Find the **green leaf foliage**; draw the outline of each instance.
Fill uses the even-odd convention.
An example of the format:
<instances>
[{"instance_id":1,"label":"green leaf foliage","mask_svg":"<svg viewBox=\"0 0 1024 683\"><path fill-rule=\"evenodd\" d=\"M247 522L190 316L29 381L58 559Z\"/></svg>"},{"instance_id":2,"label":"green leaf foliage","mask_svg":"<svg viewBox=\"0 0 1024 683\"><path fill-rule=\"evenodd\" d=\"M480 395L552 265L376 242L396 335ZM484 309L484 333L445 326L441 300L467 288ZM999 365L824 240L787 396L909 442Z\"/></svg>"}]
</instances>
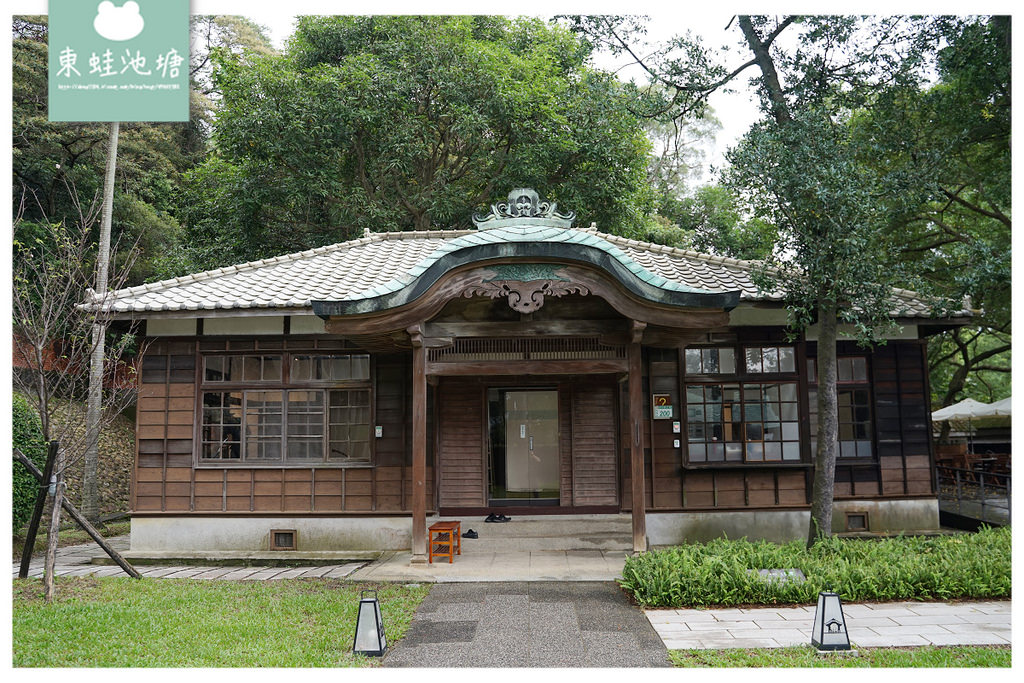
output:
<instances>
[{"instance_id":1,"label":"green leaf foliage","mask_svg":"<svg viewBox=\"0 0 1024 683\"><path fill-rule=\"evenodd\" d=\"M785 544L724 539L654 551L627 559L620 583L637 603L645 607L689 607L714 605L815 603L819 591L834 590L846 601L883 600L946 600L966 598L1003 598L1011 595L1011 528L986 528L974 534L933 537L901 537L877 540L829 538L819 540L810 550L800 540ZM757 574L757 569L798 569L806 575L806 582L768 580Z\"/></svg>"},{"instance_id":2,"label":"green leaf foliage","mask_svg":"<svg viewBox=\"0 0 1024 683\"><path fill-rule=\"evenodd\" d=\"M39 416L23 395L12 393L12 434L13 448L18 449L37 465L40 471L44 470L46 455L46 446L43 436ZM28 521L34 507L39 487L39 483L20 462L14 461L12 481L12 513L13 531L17 532Z\"/></svg>"},{"instance_id":3,"label":"green leaf foliage","mask_svg":"<svg viewBox=\"0 0 1024 683\"><path fill-rule=\"evenodd\" d=\"M589 49L569 32L539 20L492 17L302 17L285 53L242 61L222 52L217 55L213 79L223 98L215 135L217 153L188 175L188 235L207 266L274 255L354 238L367 229L378 231L468 227L471 214L518 186L532 186L562 207L578 211L580 224L596 221L605 230L628 234L641 228L652 205L645 174L650 145L617 80L586 65Z\"/></svg>"}]
</instances>

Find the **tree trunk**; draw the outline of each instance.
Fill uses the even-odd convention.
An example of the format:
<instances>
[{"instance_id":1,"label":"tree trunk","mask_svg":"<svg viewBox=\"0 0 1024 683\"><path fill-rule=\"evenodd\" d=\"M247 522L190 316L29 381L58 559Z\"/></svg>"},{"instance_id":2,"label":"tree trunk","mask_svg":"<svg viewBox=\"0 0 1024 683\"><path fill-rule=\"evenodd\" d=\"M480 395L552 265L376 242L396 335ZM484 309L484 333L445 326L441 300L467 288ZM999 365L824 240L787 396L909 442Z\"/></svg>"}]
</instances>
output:
<instances>
[{"instance_id":1,"label":"tree trunk","mask_svg":"<svg viewBox=\"0 0 1024 683\"><path fill-rule=\"evenodd\" d=\"M92 327L92 349L90 363L90 376L86 420L85 456L84 460L82 512L89 521L96 522L100 518L98 480L99 459L98 455L102 402L106 325L98 321ZM101 299L106 296L110 254L112 207L119 129L119 122L111 122L110 127L104 184L104 195L99 246L97 255L96 296Z\"/></svg>"},{"instance_id":2,"label":"tree trunk","mask_svg":"<svg viewBox=\"0 0 1024 683\"><path fill-rule=\"evenodd\" d=\"M46 603L52 602L55 595L55 564L58 541L58 537L63 497L63 469L64 463L63 448L58 448L54 466L55 478L55 485L52 497L52 508L48 534L48 541L44 564L44 595Z\"/></svg>"},{"instance_id":3,"label":"tree trunk","mask_svg":"<svg viewBox=\"0 0 1024 683\"><path fill-rule=\"evenodd\" d=\"M749 16L743 15L739 17L739 26L762 74L762 84L771 103L772 116L780 126L784 126L792 120L788 105L785 98L784 91L772 58L769 49L755 29Z\"/></svg>"},{"instance_id":4,"label":"tree trunk","mask_svg":"<svg viewBox=\"0 0 1024 683\"><path fill-rule=\"evenodd\" d=\"M835 469L838 443L837 396L836 390L837 372L836 355L837 305L824 298L818 309L819 335L817 345L817 382L818 418L817 446L815 455L811 510L807 544L808 549L822 536L831 536Z\"/></svg>"}]
</instances>

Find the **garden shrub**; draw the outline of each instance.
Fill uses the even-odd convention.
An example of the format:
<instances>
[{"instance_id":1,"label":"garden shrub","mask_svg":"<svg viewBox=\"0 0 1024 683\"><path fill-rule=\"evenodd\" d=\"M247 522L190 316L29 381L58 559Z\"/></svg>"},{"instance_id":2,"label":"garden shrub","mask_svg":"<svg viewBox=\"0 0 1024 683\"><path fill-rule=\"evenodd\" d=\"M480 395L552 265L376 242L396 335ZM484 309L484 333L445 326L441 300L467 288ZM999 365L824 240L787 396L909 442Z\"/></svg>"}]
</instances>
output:
<instances>
[{"instance_id":1,"label":"garden shrub","mask_svg":"<svg viewBox=\"0 0 1024 683\"><path fill-rule=\"evenodd\" d=\"M934 537L900 537L874 540L829 538L819 542L809 551L801 540L785 544L724 539L654 551L626 560L621 584L641 606L652 607L675 607L712 605L814 603L820 590L836 590L846 601L978 598L1004 598L1011 594L1011 530L1007 528L984 528L977 533ZM756 569L779 569L798 568L806 575L806 582L767 580L756 573Z\"/></svg>"},{"instance_id":2,"label":"garden shrub","mask_svg":"<svg viewBox=\"0 0 1024 683\"><path fill-rule=\"evenodd\" d=\"M12 434L13 448L19 449L37 465L41 472L45 467L46 450L38 414L25 397L15 393L13 397L12 422ZM21 463L14 461L12 483L12 507L13 531L18 532L31 516L38 490L38 482Z\"/></svg>"}]
</instances>

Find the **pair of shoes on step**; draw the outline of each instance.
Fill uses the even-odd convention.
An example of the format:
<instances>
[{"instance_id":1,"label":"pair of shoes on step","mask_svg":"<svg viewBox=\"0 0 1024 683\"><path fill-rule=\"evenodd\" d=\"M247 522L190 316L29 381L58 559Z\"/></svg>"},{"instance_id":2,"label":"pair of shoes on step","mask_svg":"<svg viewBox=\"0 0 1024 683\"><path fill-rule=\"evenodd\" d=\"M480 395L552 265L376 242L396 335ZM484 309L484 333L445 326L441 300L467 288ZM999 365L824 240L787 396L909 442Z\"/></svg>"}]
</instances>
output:
<instances>
[{"instance_id":1,"label":"pair of shoes on step","mask_svg":"<svg viewBox=\"0 0 1024 683\"><path fill-rule=\"evenodd\" d=\"M492 523L503 522L507 522L512 521L510 517L503 515L491 513L487 517L484 522Z\"/></svg>"},{"instance_id":2,"label":"pair of shoes on step","mask_svg":"<svg viewBox=\"0 0 1024 683\"><path fill-rule=\"evenodd\" d=\"M464 533L462 535L463 538L473 539L477 539L479 536L477 531L469 529Z\"/></svg>"}]
</instances>

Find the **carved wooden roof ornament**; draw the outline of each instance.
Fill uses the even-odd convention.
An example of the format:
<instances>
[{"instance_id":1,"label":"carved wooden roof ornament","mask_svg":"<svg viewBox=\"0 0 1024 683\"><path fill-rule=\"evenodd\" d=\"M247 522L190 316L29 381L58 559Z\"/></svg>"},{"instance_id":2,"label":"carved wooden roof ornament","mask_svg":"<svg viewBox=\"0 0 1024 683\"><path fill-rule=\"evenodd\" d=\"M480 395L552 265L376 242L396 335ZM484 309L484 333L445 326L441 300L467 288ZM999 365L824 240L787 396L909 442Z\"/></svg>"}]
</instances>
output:
<instances>
[{"instance_id":1,"label":"carved wooden roof ornament","mask_svg":"<svg viewBox=\"0 0 1024 683\"><path fill-rule=\"evenodd\" d=\"M533 225L566 228L570 228L576 217L575 212L571 211L565 214L557 213L557 203L541 201L537 192L531 188L515 188L509 193L507 202L501 202L491 205L491 212L485 215L474 214L472 219L477 228L481 230L503 227Z\"/></svg>"},{"instance_id":2,"label":"carved wooden roof ornament","mask_svg":"<svg viewBox=\"0 0 1024 683\"><path fill-rule=\"evenodd\" d=\"M560 297L570 294L587 295L591 293L589 288L582 284L572 282L563 269L551 264L507 264L494 266L481 270L479 282L471 283L463 290L463 297L484 296L492 298L506 297L509 307L520 313L532 313L543 307L546 296Z\"/></svg>"}]
</instances>

